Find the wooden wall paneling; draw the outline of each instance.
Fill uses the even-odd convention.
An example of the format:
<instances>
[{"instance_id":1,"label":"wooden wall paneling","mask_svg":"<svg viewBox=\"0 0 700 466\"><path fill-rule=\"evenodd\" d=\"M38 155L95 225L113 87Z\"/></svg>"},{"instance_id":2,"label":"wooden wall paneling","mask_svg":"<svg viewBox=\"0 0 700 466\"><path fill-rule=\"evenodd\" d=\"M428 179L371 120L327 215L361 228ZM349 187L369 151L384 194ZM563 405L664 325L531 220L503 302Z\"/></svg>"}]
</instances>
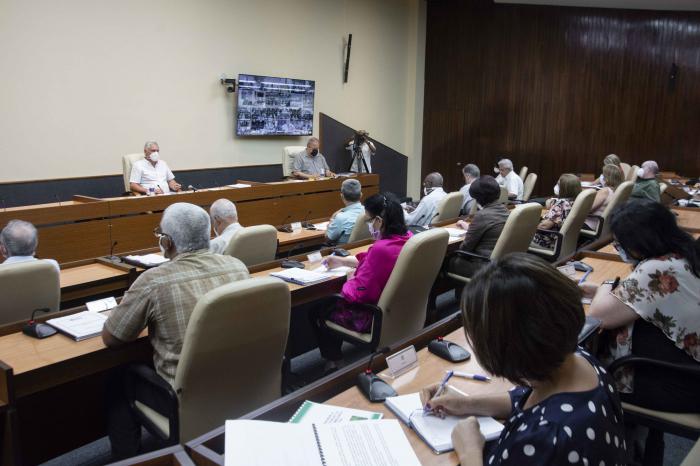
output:
<instances>
[{"instance_id":1,"label":"wooden wall paneling","mask_svg":"<svg viewBox=\"0 0 700 466\"><path fill-rule=\"evenodd\" d=\"M110 251L109 230L109 219L88 221L69 223L61 225L38 228L39 243L36 253L37 258L48 258L55 259L60 263L76 261L83 259L108 255Z\"/></svg>"},{"instance_id":2,"label":"wooden wall paneling","mask_svg":"<svg viewBox=\"0 0 700 466\"><path fill-rule=\"evenodd\" d=\"M457 162L475 162L485 174L491 174L494 163L501 155L513 159L517 170L524 164L540 176L534 192L548 195L561 172L600 173L603 157L612 151L631 164L638 164L650 158L658 161L661 169L696 176L700 171L700 111L700 33L700 13L555 7L493 4L490 0L443 0L428 2L422 173L438 170L445 176L448 190L457 189L462 183ZM669 81L672 62L680 68L674 85Z\"/></svg>"}]
</instances>

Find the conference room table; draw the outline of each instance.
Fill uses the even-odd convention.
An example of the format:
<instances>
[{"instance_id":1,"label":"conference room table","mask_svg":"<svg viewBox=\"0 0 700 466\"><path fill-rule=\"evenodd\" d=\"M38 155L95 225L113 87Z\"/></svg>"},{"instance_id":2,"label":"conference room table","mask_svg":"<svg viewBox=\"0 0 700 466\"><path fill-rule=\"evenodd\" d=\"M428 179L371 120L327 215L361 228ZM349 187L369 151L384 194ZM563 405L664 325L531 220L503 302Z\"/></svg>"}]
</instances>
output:
<instances>
[{"instance_id":1,"label":"conference room table","mask_svg":"<svg viewBox=\"0 0 700 466\"><path fill-rule=\"evenodd\" d=\"M240 222L244 225L270 224L279 225L319 218L326 218L343 206L339 192L344 177L313 180L291 180L267 183L238 181L250 186L244 187L226 186L154 196L127 196L101 199L77 194L69 201L8 208L0 211L0 229L12 219L21 219L32 223L38 228L39 238L37 257L55 259L62 264L115 254L126 254L158 246L152 231L159 223L163 211L171 204L177 202L193 203L207 209L216 199L225 198L236 203ZM359 174L355 176L361 182L364 197L379 192L379 176L375 174Z\"/></svg>"},{"instance_id":2,"label":"conference room table","mask_svg":"<svg viewBox=\"0 0 700 466\"><path fill-rule=\"evenodd\" d=\"M106 348L99 337L76 342L61 333L41 341L21 334L21 322L0 327L0 388L9 386L7 400L0 398L0 403L9 405L12 413L10 425L6 431L11 433L5 444L15 442L20 455L27 464L36 464L88 443L105 434L105 419L102 411L104 391L109 370L125 364L152 361L152 352L145 330L137 340L115 349ZM336 277L313 285L303 286L288 283L293 307L340 291L346 277ZM280 268L280 260L250 268L252 277L266 276ZM346 247L353 254L368 250L372 240L366 240ZM85 306L52 314L51 318L83 311ZM456 248L462 238L450 237L449 251ZM303 256L293 256L298 260L304 261L309 269L320 264L310 262ZM36 449L35 438L42 438L42 449ZM321 253L327 255L333 250L327 247ZM37 321L45 321L49 316L42 316Z\"/></svg>"}]
</instances>

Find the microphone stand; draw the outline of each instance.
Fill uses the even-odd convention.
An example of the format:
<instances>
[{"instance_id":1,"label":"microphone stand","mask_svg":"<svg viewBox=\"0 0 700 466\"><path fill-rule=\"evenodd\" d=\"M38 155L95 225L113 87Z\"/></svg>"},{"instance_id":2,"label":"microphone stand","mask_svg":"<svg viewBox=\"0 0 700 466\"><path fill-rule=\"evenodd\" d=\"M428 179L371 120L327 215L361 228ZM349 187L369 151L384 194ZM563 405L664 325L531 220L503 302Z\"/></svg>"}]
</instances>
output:
<instances>
[{"instance_id":1,"label":"microphone stand","mask_svg":"<svg viewBox=\"0 0 700 466\"><path fill-rule=\"evenodd\" d=\"M357 384L359 389L367 398L371 402L382 402L388 397L396 396L397 392L388 384L374 373L371 368L374 357L380 354L387 354L390 350L388 346L375 351L371 356L369 360L368 365L364 372L358 373Z\"/></svg>"},{"instance_id":2,"label":"microphone stand","mask_svg":"<svg viewBox=\"0 0 700 466\"><path fill-rule=\"evenodd\" d=\"M300 249L302 246L302 244L297 244L291 248L288 252L286 259L283 260L280 265L281 268L297 268L304 269L305 267L304 263L294 260L290 260L289 258L291 255L292 251Z\"/></svg>"}]
</instances>

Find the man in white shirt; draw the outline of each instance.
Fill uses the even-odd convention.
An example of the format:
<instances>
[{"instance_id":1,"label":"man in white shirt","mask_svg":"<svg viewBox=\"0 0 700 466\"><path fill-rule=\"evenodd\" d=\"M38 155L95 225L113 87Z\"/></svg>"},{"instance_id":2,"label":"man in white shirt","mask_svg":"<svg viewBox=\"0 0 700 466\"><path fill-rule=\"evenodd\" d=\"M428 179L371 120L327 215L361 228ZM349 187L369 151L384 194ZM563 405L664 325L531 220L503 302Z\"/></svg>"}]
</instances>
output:
<instances>
[{"instance_id":1,"label":"man in white shirt","mask_svg":"<svg viewBox=\"0 0 700 466\"><path fill-rule=\"evenodd\" d=\"M0 233L0 255L6 258L2 265L40 260L34 257L35 252L38 245L38 236L36 228L30 223L22 220L11 220ZM57 262L52 259L41 259L52 264L60 274L60 268Z\"/></svg>"},{"instance_id":2,"label":"man in white shirt","mask_svg":"<svg viewBox=\"0 0 700 466\"><path fill-rule=\"evenodd\" d=\"M132 192L139 194L163 194L172 191L180 191L181 185L175 181L175 177L165 161L159 159L159 147L157 142L153 141L147 141L144 146L144 158L135 162L132 166L130 177L130 187Z\"/></svg>"},{"instance_id":3,"label":"man in white shirt","mask_svg":"<svg viewBox=\"0 0 700 466\"><path fill-rule=\"evenodd\" d=\"M523 180L515 173L512 161L508 159L501 159L498 163L497 171L499 175L496 180L500 186L504 186L508 191L508 197L511 201L516 199L521 200L523 197Z\"/></svg>"},{"instance_id":4,"label":"man in white shirt","mask_svg":"<svg viewBox=\"0 0 700 466\"><path fill-rule=\"evenodd\" d=\"M462 169L465 185L459 190L463 197L463 203L460 212L462 215L469 214L470 211L474 202L477 202L470 196L469 190L471 183L480 178L480 169L474 164L467 164Z\"/></svg>"},{"instance_id":5,"label":"man in white shirt","mask_svg":"<svg viewBox=\"0 0 700 466\"><path fill-rule=\"evenodd\" d=\"M424 196L414 210L407 208L404 213L405 220L407 225L428 226L437 213L437 207L440 201L448 195L443 189L443 178L440 173L434 172L427 175L423 183Z\"/></svg>"},{"instance_id":6,"label":"man in white shirt","mask_svg":"<svg viewBox=\"0 0 700 466\"><path fill-rule=\"evenodd\" d=\"M237 211L235 204L229 200L222 198L214 202L210 208L210 214L212 227L217 237L210 241L210 252L217 254L223 254L233 235L238 231L243 228L238 222Z\"/></svg>"}]
</instances>

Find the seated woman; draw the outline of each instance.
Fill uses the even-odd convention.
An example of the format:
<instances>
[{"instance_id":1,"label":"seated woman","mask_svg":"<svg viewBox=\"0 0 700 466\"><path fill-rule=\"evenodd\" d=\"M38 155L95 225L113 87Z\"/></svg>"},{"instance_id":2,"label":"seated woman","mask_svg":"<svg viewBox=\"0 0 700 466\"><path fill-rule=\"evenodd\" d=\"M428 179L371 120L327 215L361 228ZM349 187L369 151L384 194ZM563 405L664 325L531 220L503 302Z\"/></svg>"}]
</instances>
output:
<instances>
[{"instance_id":1,"label":"seated woman","mask_svg":"<svg viewBox=\"0 0 700 466\"><path fill-rule=\"evenodd\" d=\"M600 223L600 218L610 202L614 198L614 193L618 186L624 181L621 170L614 165L605 165L601 176L602 186L597 192L592 206L590 215L585 222L585 227L596 232Z\"/></svg>"},{"instance_id":2,"label":"seated woman","mask_svg":"<svg viewBox=\"0 0 700 466\"><path fill-rule=\"evenodd\" d=\"M461 220L456 223L461 228L467 230L465 238L460 246L460 250L474 253L482 256L489 257L495 246L509 215L509 211L503 203L497 202L500 195L500 187L493 177L486 175L472 182L469 189L470 196L482 207L474 216L470 224ZM477 259L471 260L464 257L455 255L450 260L448 267L449 271L462 276L470 277L486 263Z\"/></svg>"},{"instance_id":3,"label":"seated woman","mask_svg":"<svg viewBox=\"0 0 700 466\"><path fill-rule=\"evenodd\" d=\"M593 298L588 314L602 320L602 327L613 331L606 357L612 360L630 354L658 359L673 363L696 364L700 361L700 346L697 339L700 334L700 246L692 237L677 226L674 215L661 204L648 200L630 200L613 212L610 226L621 257L635 266L633 270L613 291L608 283L598 286L591 284L581 285L586 295ZM639 365L633 368L626 366L615 373L616 381L623 401L657 410L676 412L700 412L700 397L696 396L700 379L658 367Z\"/></svg>"},{"instance_id":4,"label":"seated woman","mask_svg":"<svg viewBox=\"0 0 700 466\"><path fill-rule=\"evenodd\" d=\"M408 230L404 220L403 209L392 193L374 194L365 200L364 206L370 232L375 241L368 251L352 257L328 256L325 261L328 268L347 266L355 269L343 287L341 292L345 300L329 315L329 320L351 330L362 333L369 332L372 324L372 314L364 309L354 309L351 303L363 303L376 304L389 278L403 246L413 234ZM324 330L318 321L320 313L316 312L312 314L322 357L327 361L326 370L333 370L342 358L342 340Z\"/></svg>"},{"instance_id":5,"label":"seated woman","mask_svg":"<svg viewBox=\"0 0 700 466\"><path fill-rule=\"evenodd\" d=\"M435 398L437 384L421 390L421 399L435 415L485 415L507 420L499 440L487 449L475 418L470 417L458 424L452 432L452 441L462 466L481 465L559 465L578 464L601 465L628 464L621 407L611 379L593 357L576 346L585 319L580 292L575 283L541 259L527 253L514 253L491 263L481 270L464 289L461 304L465 334L482 368L497 377L503 377L517 386L508 392L466 396L450 388Z\"/></svg>"},{"instance_id":6,"label":"seated woman","mask_svg":"<svg viewBox=\"0 0 700 466\"><path fill-rule=\"evenodd\" d=\"M621 159L615 154L609 154L604 158L603 163L603 169L606 166L615 166L620 170L620 174L624 182L625 175L621 165ZM604 174L603 172L596 181L597 185L604 186Z\"/></svg>"},{"instance_id":7,"label":"seated woman","mask_svg":"<svg viewBox=\"0 0 700 466\"><path fill-rule=\"evenodd\" d=\"M573 206L574 200L582 190L579 178L575 175L571 174L562 174L554 188L555 197L548 203L549 209L538 226L538 230L547 230L558 231L561 227ZM545 232L537 232L533 239L533 245L542 248L554 248L555 239L554 235L550 235Z\"/></svg>"}]
</instances>

